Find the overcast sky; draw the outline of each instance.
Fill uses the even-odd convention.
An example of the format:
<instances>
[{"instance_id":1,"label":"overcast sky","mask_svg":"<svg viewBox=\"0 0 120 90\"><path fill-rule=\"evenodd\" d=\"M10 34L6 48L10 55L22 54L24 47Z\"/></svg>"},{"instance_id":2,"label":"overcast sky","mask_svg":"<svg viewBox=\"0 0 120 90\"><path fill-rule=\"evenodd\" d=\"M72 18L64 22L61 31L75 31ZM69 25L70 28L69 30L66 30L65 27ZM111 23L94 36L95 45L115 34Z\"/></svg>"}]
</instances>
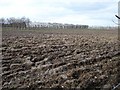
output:
<instances>
[{"instance_id":1,"label":"overcast sky","mask_svg":"<svg viewBox=\"0 0 120 90\"><path fill-rule=\"evenodd\" d=\"M62 23L79 24L85 24L93 26L95 25L99 26L115 26L115 22L114 24L112 20L115 20L113 21L117 22L117 20L114 15L118 13L117 11L118 9L118 1L120 0L0 0L0 9L1 13L0 14L0 18L2 17L6 18L13 17L19 18L24 16L29 18L33 21L42 22L53 22Z\"/></svg>"}]
</instances>

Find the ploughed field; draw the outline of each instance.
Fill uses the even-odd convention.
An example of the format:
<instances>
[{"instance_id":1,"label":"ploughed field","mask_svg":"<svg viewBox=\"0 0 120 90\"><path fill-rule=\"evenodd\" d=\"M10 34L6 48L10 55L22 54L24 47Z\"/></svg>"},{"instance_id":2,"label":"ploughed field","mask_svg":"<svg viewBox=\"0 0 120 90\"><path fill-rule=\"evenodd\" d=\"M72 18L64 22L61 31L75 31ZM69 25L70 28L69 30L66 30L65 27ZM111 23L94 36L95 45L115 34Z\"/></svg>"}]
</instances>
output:
<instances>
[{"instance_id":1,"label":"ploughed field","mask_svg":"<svg viewBox=\"0 0 120 90\"><path fill-rule=\"evenodd\" d=\"M37 30L24 30L3 30L2 35L2 56L3 54L2 63L2 82L3 88L37 88L78 88L82 90L83 88L95 90L93 89L97 88L103 89L105 88L112 89L120 83L120 52L118 42L117 30ZM120 87L117 87L117 89L120 88Z\"/></svg>"}]
</instances>

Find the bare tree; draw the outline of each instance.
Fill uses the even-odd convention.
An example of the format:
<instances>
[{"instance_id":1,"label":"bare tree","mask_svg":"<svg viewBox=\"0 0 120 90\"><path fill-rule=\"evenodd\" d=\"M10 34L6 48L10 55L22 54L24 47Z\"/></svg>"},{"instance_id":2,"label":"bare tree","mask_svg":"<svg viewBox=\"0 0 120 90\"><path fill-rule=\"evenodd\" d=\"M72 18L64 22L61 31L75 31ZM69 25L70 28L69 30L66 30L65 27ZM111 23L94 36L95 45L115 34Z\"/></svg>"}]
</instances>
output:
<instances>
[{"instance_id":1,"label":"bare tree","mask_svg":"<svg viewBox=\"0 0 120 90\"><path fill-rule=\"evenodd\" d=\"M3 26L4 28L5 20L4 18L0 18L0 25L2 28Z\"/></svg>"}]
</instances>

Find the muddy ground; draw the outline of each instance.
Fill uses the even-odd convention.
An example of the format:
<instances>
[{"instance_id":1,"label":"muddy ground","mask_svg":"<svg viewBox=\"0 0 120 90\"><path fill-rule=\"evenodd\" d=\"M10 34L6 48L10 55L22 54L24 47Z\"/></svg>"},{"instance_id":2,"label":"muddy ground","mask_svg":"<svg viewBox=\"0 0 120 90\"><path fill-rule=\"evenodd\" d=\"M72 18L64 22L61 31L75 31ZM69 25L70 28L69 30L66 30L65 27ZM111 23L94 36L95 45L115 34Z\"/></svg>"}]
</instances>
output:
<instances>
[{"instance_id":1,"label":"muddy ground","mask_svg":"<svg viewBox=\"0 0 120 90\"><path fill-rule=\"evenodd\" d=\"M81 90L85 89L92 90L96 90L96 88L100 90L102 90L106 89L110 90L116 87L120 82L120 53L118 41L117 30L62 30L47 30L39 31L35 30L35 31L30 30L23 31L25 30L4 30L2 33L2 56L3 54L2 63L2 82L3 88L9 88L7 89L16 88L27 88L31 89L33 88L37 90L39 88L77 88ZM120 87L118 87L114 90L116 90L120 89Z\"/></svg>"}]
</instances>

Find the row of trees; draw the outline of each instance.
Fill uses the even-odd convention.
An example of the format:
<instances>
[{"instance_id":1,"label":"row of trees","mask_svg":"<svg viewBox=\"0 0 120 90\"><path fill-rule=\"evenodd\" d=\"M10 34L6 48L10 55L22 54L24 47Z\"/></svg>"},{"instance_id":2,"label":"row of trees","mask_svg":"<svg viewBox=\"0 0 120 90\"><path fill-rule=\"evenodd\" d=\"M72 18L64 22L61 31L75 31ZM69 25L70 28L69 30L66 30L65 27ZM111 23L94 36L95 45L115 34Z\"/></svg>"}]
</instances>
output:
<instances>
[{"instance_id":1,"label":"row of trees","mask_svg":"<svg viewBox=\"0 0 120 90\"><path fill-rule=\"evenodd\" d=\"M31 19L24 17L20 18L16 18L13 17L9 18L4 19L6 18L1 18L0 20L0 24L1 24L3 28L10 28L8 27L12 28L11 27L15 29L27 29L25 28L30 29L34 29L47 28L62 29L67 29L65 28L70 29L84 29L88 28L88 25L79 25L69 24L55 23L47 23L33 22L29 20Z\"/></svg>"},{"instance_id":2,"label":"row of trees","mask_svg":"<svg viewBox=\"0 0 120 90\"><path fill-rule=\"evenodd\" d=\"M0 23L2 26L3 27L10 27L18 29L16 28L20 29L23 29L27 27L29 27L30 23L31 22L29 18L24 17L20 18L16 18L13 17L9 18L5 18L7 19L3 18L0 18Z\"/></svg>"}]
</instances>

